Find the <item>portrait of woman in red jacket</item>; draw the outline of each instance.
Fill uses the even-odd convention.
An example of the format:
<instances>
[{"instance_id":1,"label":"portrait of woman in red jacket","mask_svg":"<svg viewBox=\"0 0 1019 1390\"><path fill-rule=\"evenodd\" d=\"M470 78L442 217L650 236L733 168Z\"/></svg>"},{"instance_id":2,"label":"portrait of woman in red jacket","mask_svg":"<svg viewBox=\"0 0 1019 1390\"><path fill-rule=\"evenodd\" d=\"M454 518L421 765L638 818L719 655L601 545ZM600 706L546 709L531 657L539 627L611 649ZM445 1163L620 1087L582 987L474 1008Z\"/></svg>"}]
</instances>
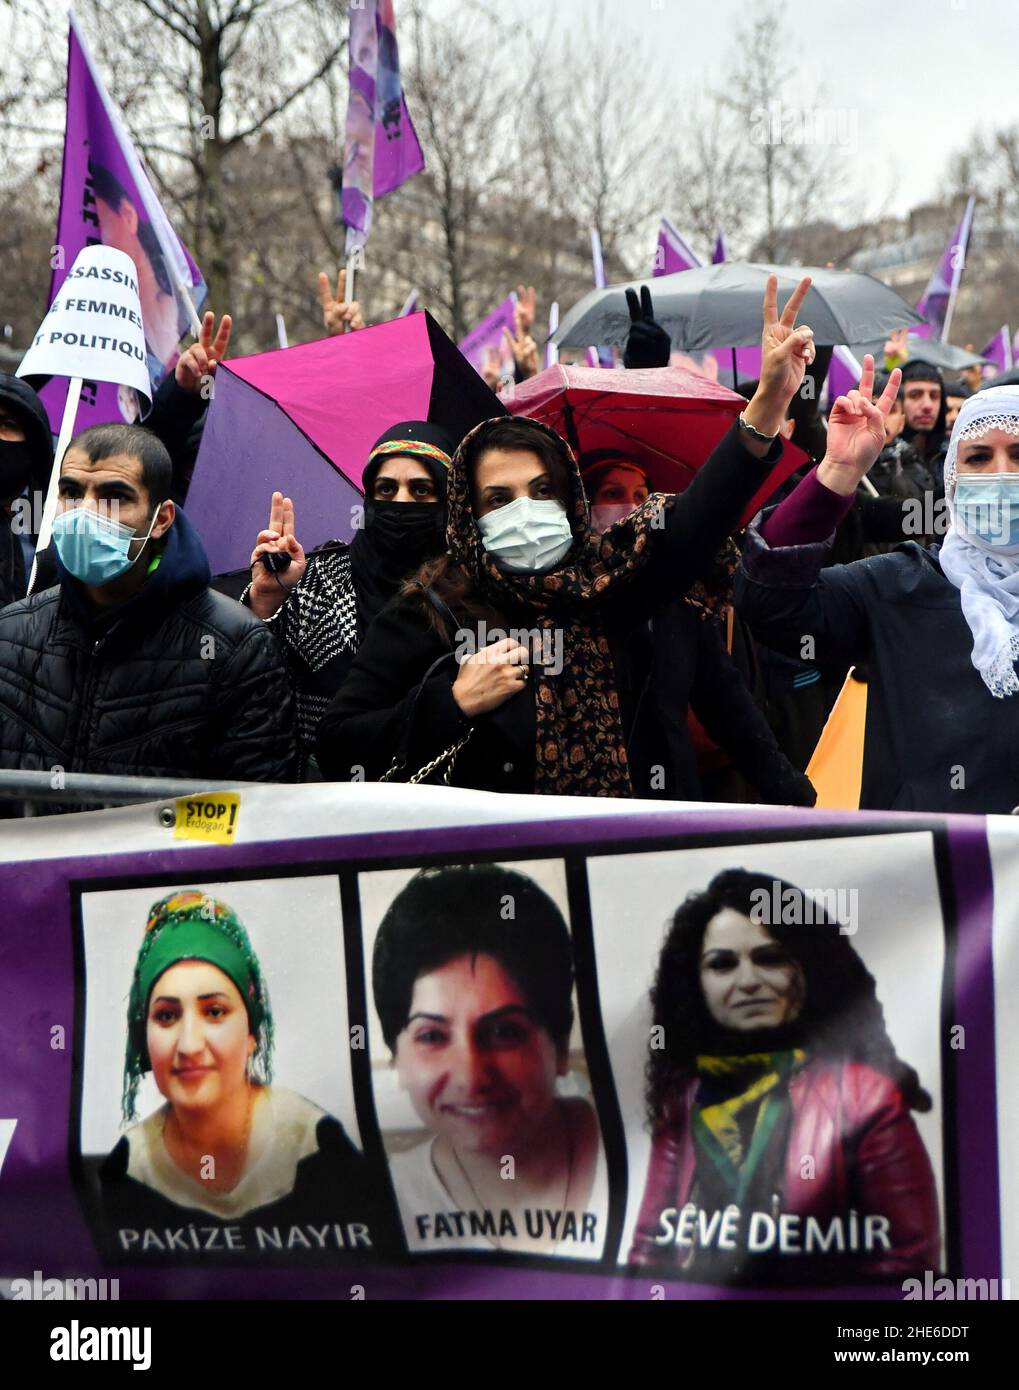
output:
<instances>
[{"instance_id":1,"label":"portrait of woman in red jacket","mask_svg":"<svg viewBox=\"0 0 1019 1390\"><path fill-rule=\"evenodd\" d=\"M705 890L690 894L675 912L663 945L651 994L653 1016L646 1072L646 1101L652 1136L651 1157L628 1263L667 1266L701 1282L768 1284L891 1279L940 1268L939 1204L932 1165L911 1111L929 1111L932 1103L915 1070L898 1056L889 1037L874 979L841 926L802 890L771 875L732 869L717 874Z\"/></svg>"}]
</instances>

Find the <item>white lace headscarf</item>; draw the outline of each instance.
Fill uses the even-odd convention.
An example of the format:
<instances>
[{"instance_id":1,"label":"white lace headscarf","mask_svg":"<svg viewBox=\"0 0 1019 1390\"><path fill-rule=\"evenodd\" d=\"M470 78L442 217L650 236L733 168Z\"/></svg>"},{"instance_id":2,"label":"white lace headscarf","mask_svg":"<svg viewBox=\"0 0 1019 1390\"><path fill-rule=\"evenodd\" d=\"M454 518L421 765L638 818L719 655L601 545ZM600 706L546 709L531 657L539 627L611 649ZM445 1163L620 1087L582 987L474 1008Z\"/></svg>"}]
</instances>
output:
<instances>
[{"instance_id":1,"label":"white lace headscarf","mask_svg":"<svg viewBox=\"0 0 1019 1390\"><path fill-rule=\"evenodd\" d=\"M973 636L972 661L993 695L999 698L1019 694L1019 681L1013 665L1019 658L1019 547L992 547L958 530L954 504L956 487L958 446L962 441L977 439L993 429L1019 436L1019 385L985 388L964 401L952 431L945 464L944 479L950 522L939 556L942 571L960 593L963 614Z\"/></svg>"}]
</instances>

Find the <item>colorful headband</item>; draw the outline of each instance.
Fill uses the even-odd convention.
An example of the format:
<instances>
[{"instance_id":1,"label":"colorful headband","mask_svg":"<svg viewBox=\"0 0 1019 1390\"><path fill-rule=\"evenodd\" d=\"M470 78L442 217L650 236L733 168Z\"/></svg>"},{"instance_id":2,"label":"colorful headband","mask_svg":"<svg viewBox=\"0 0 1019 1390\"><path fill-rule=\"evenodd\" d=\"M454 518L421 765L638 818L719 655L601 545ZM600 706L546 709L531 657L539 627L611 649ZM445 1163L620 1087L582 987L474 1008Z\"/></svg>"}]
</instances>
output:
<instances>
[{"instance_id":1,"label":"colorful headband","mask_svg":"<svg viewBox=\"0 0 1019 1390\"><path fill-rule=\"evenodd\" d=\"M395 454L401 454L430 459L439 462L448 470L452 461L450 456L436 446L423 441L411 440L391 440L380 444L373 448L367 461L369 465L378 457Z\"/></svg>"}]
</instances>

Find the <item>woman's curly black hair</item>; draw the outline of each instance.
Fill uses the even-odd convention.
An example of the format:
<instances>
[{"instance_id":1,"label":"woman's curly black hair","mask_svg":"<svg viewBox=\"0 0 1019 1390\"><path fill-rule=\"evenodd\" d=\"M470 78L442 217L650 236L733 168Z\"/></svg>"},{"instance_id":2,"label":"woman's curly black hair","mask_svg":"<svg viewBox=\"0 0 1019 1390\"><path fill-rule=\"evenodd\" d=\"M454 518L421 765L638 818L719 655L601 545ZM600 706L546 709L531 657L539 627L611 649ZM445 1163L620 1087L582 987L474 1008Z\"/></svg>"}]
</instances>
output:
<instances>
[{"instance_id":1,"label":"woman's curly black hair","mask_svg":"<svg viewBox=\"0 0 1019 1390\"><path fill-rule=\"evenodd\" d=\"M705 931L714 915L729 907L755 921L763 921L759 905L777 895L785 917L788 904L796 924L765 920L766 930L800 964L805 982L805 1001L797 1023L804 1045L814 1057L863 1062L894 1081L910 1108L927 1112L932 1103L915 1070L899 1058L888 1035L874 979L836 921L825 915L819 906L800 889L769 874L729 868L715 876L705 890L691 893L675 912L663 945L651 994L653 1024L662 1030L652 1038L665 1044L650 1048L646 1071L646 1104L652 1130L664 1123L679 1093L696 1075L696 1056L719 1045L719 1028L708 1012L700 981L700 959Z\"/></svg>"}]
</instances>

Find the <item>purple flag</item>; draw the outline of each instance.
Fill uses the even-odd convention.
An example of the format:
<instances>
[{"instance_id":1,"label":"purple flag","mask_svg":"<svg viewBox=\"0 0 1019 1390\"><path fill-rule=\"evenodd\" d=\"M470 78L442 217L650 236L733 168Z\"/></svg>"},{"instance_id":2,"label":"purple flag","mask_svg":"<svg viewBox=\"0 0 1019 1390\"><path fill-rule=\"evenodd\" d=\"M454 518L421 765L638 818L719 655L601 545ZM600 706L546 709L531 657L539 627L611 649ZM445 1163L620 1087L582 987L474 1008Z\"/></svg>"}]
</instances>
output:
<instances>
[{"instance_id":1,"label":"purple flag","mask_svg":"<svg viewBox=\"0 0 1019 1390\"><path fill-rule=\"evenodd\" d=\"M179 341L189 329L190 315L184 292L199 309L207 296L204 281L192 257L174 232L137 153L99 75L73 12L70 16L65 137L56 243L60 256L52 275L49 298L51 304L81 249L101 243L127 253L136 266L146 344L147 364L153 391L177 361ZM112 384L85 382L77 415L79 429L110 421L138 419L139 403L133 391ZM66 393L63 381L53 380L41 392L54 431L59 429Z\"/></svg>"},{"instance_id":2,"label":"purple flag","mask_svg":"<svg viewBox=\"0 0 1019 1390\"><path fill-rule=\"evenodd\" d=\"M343 168L342 211L347 230L346 255L366 243L370 232L373 200L391 192L425 167L423 154L405 102L400 75L393 0L365 0L362 7L350 9L349 89Z\"/></svg>"},{"instance_id":3,"label":"purple flag","mask_svg":"<svg viewBox=\"0 0 1019 1390\"><path fill-rule=\"evenodd\" d=\"M988 359L994 364L995 374L1012 369L1014 362L1012 340L1008 324L1002 326L982 350L981 356Z\"/></svg>"},{"instance_id":4,"label":"purple flag","mask_svg":"<svg viewBox=\"0 0 1019 1390\"><path fill-rule=\"evenodd\" d=\"M668 218L663 216L661 219L652 275L656 276L678 272L701 266L702 262Z\"/></svg>"},{"instance_id":5,"label":"purple flag","mask_svg":"<svg viewBox=\"0 0 1019 1390\"><path fill-rule=\"evenodd\" d=\"M847 346L836 346L833 351L827 379L827 391L829 405L839 396L858 387L862 374L862 365Z\"/></svg>"},{"instance_id":6,"label":"purple flag","mask_svg":"<svg viewBox=\"0 0 1019 1390\"><path fill-rule=\"evenodd\" d=\"M948 244L923 294L916 305L917 312L924 316L926 323L915 327L910 331L917 337L932 337L947 341L958 288L965 262L972 223L975 198L971 196L968 200L964 214Z\"/></svg>"},{"instance_id":7,"label":"purple flag","mask_svg":"<svg viewBox=\"0 0 1019 1390\"><path fill-rule=\"evenodd\" d=\"M481 374L488 348L494 349L502 360L506 353L502 329L507 328L512 335L515 331L514 309L517 297L513 291L484 319L473 328L458 344L460 351Z\"/></svg>"},{"instance_id":8,"label":"purple flag","mask_svg":"<svg viewBox=\"0 0 1019 1390\"><path fill-rule=\"evenodd\" d=\"M727 262L729 257L725 240L724 232L720 226L712 259L712 263L717 264Z\"/></svg>"},{"instance_id":9,"label":"purple flag","mask_svg":"<svg viewBox=\"0 0 1019 1390\"><path fill-rule=\"evenodd\" d=\"M412 289L399 313L398 317L405 317L412 313L416 312L418 308L419 293L416 288Z\"/></svg>"}]
</instances>

